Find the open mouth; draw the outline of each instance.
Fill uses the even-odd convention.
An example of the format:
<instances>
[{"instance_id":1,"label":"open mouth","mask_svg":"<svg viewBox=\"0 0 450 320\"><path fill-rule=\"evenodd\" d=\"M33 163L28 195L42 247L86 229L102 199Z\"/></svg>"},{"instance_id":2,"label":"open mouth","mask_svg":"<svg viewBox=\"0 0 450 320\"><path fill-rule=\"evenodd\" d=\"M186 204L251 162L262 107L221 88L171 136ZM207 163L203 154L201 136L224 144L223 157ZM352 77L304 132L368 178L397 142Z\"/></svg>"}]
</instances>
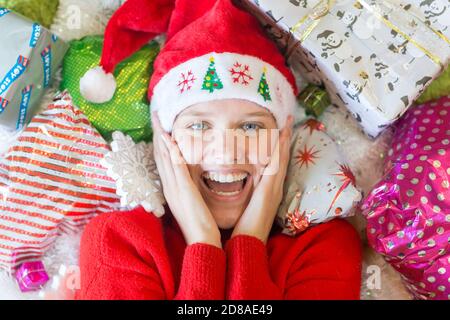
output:
<instances>
[{"instance_id":1,"label":"open mouth","mask_svg":"<svg viewBox=\"0 0 450 320\"><path fill-rule=\"evenodd\" d=\"M249 179L249 173L244 171L229 173L223 173L211 171L207 171L202 174L203 180L206 186L212 192L220 196L224 196L229 197L236 196L244 190L247 183Z\"/></svg>"}]
</instances>

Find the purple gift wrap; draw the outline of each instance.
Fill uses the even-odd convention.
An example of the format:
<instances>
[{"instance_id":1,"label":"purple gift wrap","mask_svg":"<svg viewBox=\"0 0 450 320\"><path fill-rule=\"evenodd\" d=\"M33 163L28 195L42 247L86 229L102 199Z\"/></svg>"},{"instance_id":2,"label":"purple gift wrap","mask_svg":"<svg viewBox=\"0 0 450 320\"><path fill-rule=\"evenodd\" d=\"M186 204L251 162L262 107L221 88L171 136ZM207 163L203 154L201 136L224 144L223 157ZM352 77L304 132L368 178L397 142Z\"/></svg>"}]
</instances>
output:
<instances>
[{"instance_id":1,"label":"purple gift wrap","mask_svg":"<svg viewBox=\"0 0 450 320\"><path fill-rule=\"evenodd\" d=\"M26 262L21 265L18 269L15 275L18 284L21 291L24 292L32 291L41 289L44 284L48 282L49 277L42 262L40 261L33 261L31 262Z\"/></svg>"},{"instance_id":2,"label":"purple gift wrap","mask_svg":"<svg viewBox=\"0 0 450 320\"><path fill-rule=\"evenodd\" d=\"M450 191L449 187L450 171L450 96L434 102L414 107L400 120L396 127L396 133L386 161L385 178L375 186L362 205L363 213L367 219L367 234L370 245L379 253L400 273L408 288L416 299L450 299Z\"/></svg>"}]
</instances>

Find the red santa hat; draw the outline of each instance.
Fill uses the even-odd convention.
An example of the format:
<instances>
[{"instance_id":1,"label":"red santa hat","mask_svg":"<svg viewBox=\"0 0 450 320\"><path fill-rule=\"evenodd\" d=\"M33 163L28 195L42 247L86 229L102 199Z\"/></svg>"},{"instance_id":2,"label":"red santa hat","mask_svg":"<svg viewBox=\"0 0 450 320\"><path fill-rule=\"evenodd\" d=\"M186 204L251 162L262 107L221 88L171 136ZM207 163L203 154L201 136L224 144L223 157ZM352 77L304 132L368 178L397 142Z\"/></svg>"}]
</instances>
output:
<instances>
[{"instance_id":1,"label":"red santa hat","mask_svg":"<svg viewBox=\"0 0 450 320\"><path fill-rule=\"evenodd\" d=\"M197 103L225 99L244 99L255 103L271 111L275 118L279 128L284 127L288 115L293 114L296 103L297 89L293 75L275 44L267 38L257 20L249 14L233 5L232 0L127 0L113 15L106 28L100 67L96 67L87 72L80 82L80 91L87 100L97 103L109 101L113 97L116 86L112 73L119 62L132 54L151 39L163 33L167 33L166 41L154 63L154 71L150 81L148 95L152 111L157 111L164 131L170 132L176 116L185 109Z\"/></svg>"}]
</instances>

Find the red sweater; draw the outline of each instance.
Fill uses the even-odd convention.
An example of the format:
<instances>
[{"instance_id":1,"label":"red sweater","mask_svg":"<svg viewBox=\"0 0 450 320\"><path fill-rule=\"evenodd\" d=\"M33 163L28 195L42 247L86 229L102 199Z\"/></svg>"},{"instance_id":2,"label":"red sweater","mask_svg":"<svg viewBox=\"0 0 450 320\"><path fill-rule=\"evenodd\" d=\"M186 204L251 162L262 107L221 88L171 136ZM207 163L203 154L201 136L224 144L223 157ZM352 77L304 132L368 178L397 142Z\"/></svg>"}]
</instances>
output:
<instances>
[{"instance_id":1,"label":"red sweater","mask_svg":"<svg viewBox=\"0 0 450 320\"><path fill-rule=\"evenodd\" d=\"M132 211L100 215L90 222L83 233L80 251L81 288L76 295L77 299L279 299L359 299L361 278L361 247L358 234L348 222L338 219L312 227L297 237L282 235L277 225L273 228L267 244L252 236L240 235L229 239L231 232L222 232L223 249L208 244L198 243L187 246L177 223L170 213L159 219L139 207Z\"/></svg>"}]
</instances>

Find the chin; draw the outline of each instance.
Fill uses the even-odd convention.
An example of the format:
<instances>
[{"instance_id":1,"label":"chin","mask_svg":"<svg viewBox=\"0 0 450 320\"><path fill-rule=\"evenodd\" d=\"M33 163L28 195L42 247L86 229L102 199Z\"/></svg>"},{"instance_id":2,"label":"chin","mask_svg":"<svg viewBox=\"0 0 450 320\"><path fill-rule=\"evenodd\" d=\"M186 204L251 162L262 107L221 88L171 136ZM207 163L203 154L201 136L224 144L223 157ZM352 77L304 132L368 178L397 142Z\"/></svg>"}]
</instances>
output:
<instances>
[{"instance_id":1,"label":"chin","mask_svg":"<svg viewBox=\"0 0 450 320\"><path fill-rule=\"evenodd\" d=\"M223 230L226 230L234 228L238 221L242 213L240 210L236 210L236 212L234 213L226 212L216 213L212 212L214 218L219 228Z\"/></svg>"}]
</instances>

